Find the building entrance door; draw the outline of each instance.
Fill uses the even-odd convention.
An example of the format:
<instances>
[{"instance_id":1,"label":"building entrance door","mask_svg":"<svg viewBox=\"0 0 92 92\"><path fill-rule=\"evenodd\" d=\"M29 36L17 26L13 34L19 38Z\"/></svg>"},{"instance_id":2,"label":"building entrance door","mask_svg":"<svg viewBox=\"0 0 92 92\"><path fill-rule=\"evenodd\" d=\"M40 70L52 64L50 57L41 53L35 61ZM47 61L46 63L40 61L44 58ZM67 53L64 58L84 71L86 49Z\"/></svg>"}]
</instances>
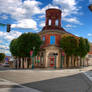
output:
<instances>
[{"instance_id":1,"label":"building entrance door","mask_svg":"<svg viewBox=\"0 0 92 92\"><path fill-rule=\"evenodd\" d=\"M54 67L55 63L54 64L55 59L53 55L53 58L51 55L49 58L49 67Z\"/></svg>"}]
</instances>

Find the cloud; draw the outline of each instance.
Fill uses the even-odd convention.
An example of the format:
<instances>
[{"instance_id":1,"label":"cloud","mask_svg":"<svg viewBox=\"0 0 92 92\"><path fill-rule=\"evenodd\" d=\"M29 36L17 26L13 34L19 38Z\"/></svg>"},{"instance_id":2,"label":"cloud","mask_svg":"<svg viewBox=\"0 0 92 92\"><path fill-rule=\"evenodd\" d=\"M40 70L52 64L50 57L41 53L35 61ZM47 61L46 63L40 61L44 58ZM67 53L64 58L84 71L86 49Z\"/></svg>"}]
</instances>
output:
<instances>
[{"instance_id":1,"label":"cloud","mask_svg":"<svg viewBox=\"0 0 92 92\"><path fill-rule=\"evenodd\" d=\"M45 22L43 20L40 24L40 27L44 27L45 26Z\"/></svg>"},{"instance_id":2,"label":"cloud","mask_svg":"<svg viewBox=\"0 0 92 92\"><path fill-rule=\"evenodd\" d=\"M9 50L9 45L0 44L0 53L5 53L6 55L10 55L11 54Z\"/></svg>"},{"instance_id":3,"label":"cloud","mask_svg":"<svg viewBox=\"0 0 92 92\"><path fill-rule=\"evenodd\" d=\"M76 0L53 0L53 4L58 5L60 6L63 12L63 17L68 16L72 14L78 14L79 7L78 9Z\"/></svg>"},{"instance_id":4,"label":"cloud","mask_svg":"<svg viewBox=\"0 0 92 92\"><path fill-rule=\"evenodd\" d=\"M1 18L2 19L6 20L7 18L8 20L8 16L6 15L2 15Z\"/></svg>"},{"instance_id":5,"label":"cloud","mask_svg":"<svg viewBox=\"0 0 92 92\"><path fill-rule=\"evenodd\" d=\"M76 34L74 35L78 36L80 35Z\"/></svg>"},{"instance_id":6,"label":"cloud","mask_svg":"<svg viewBox=\"0 0 92 92\"><path fill-rule=\"evenodd\" d=\"M2 40L0 40L0 43L2 43Z\"/></svg>"},{"instance_id":7,"label":"cloud","mask_svg":"<svg viewBox=\"0 0 92 92\"><path fill-rule=\"evenodd\" d=\"M56 5L60 6L60 8L62 11L62 19L67 22L79 24L81 24L79 20L78 21L77 17L72 17L72 15L77 15L82 14L78 11L82 8L76 5L78 5L78 4L76 0L53 0L53 4ZM67 19L67 17L68 17L68 18Z\"/></svg>"},{"instance_id":8,"label":"cloud","mask_svg":"<svg viewBox=\"0 0 92 92\"><path fill-rule=\"evenodd\" d=\"M80 23L80 21L75 17L68 18L66 17L62 19L64 20L64 21L72 23L78 24L82 25L82 23Z\"/></svg>"},{"instance_id":9,"label":"cloud","mask_svg":"<svg viewBox=\"0 0 92 92\"><path fill-rule=\"evenodd\" d=\"M0 48L5 49L9 49L9 47L4 45L0 45Z\"/></svg>"},{"instance_id":10,"label":"cloud","mask_svg":"<svg viewBox=\"0 0 92 92\"><path fill-rule=\"evenodd\" d=\"M3 41L5 38L6 41L10 41L14 39L15 38L19 37L22 33L17 31L10 31L9 33L0 31L0 39L1 37Z\"/></svg>"},{"instance_id":11,"label":"cloud","mask_svg":"<svg viewBox=\"0 0 92 92\"><path fill-rule=\"evenodd\" d=\"M42 15L39 15L39 18L42 18L40 19L45 18L45 14L47 9L52 8L60 9L59 8L57 5L49 4L47 5L41 9L40 10L40 14Z\"/></svg>"},{"instance_id":12,"label":"cloud","mask_svg":"<svg viewBox=\"0 0 92 92\"><path fill-rule=\"evenodd\" d=\"M79 23L79 21L76 17L76 19L72 19L71 21L71 17L70 17L70 21L68 17L68 19L65 19L67 16L71 16L72 14L79 14L79 12L78 12L80 8L80 7L77 6L77 4L76 0L52 0L52 3L47 5L42 8L39 6L43 4L40 1L36 0L0 0L0 14L6 14L10 15L11 18L15 20L15 22L12 26L14 29L14 27L27 28L31 28L35 30L37 30L37 23L36 23L37 21L33 19L34 14L35 15L37 15L41 18L44 18L45 17L45 13L46 9L51 8L57 8L61 9L63 13L62 12L63 19L64 17L64 21L69 22L73 21L77 23ZM6 19L7 19L7 16L3 15L3 18Z\"/></svg>"},{"instance_id":13,"label":"cloud","mask_svg":"<svg viewBox=\"0 0 92 92\"><path fill-rule=\"evenodd\" d=\"M92 36L92 33L88 33L88 36Z\"/></svg>"},{"instance_id":14,"label":"cloud","mask_svg":"<svg viewBox=\"0 0 92 92\"><path fill-rule=\"evenodd\" d=\"M92 4L92 0L88 0L90 1L88 2Z\"/></svg>"},{"instance_id":15,"label":"cloud","mask_svg":"<svg viewBox=\"0 0 92 92\"><path fill-rule=\"evenodd\" d=\"M71 28L73 26L69 24L68 25L67 23L66 28Z\"/></svg>"},{"instance_id":16,"label":"cloud","mask_svg":"<svg viewBox=\"0 0 92 92\"><path fill-rule=\"evenodd\" d=\"M12 24L11 27L14 28L29 28L37 30L37 25L36 21L35 21L32 19L24 19L17 21L17 23L16 24Z\"/></svg>"},{"instance_id":17,"label":"cloud","mask_svg":"<svg viewBox=\"0 0 92 92\"><path fill-rule=\"evenodd\" d=\"M54 8L59 9L59 7L55 5L49 4L48 5L41 9L41 13L44 14L45 14L45 11L50 8Z\"/></svg>"},{"instance_id":18,"label":"cloud","mask_svg":"<svg viewBox=\"0 0 92 92\"><path fill-rule=\"evenodd\" d=\"M40 15L39 18L45 18L45 13L44 15Z\"/></svg>"},{"instance_id":19,"label":"cloud","mask_svg":"<svg viewBox=\"0 0 92 92\"><path fill-rule=\"evenodd\" d=\"M12 18L17 20L25 18L29 18L33 15L35 14L39 14L40 12L40 10L39 5L42 4L38 1L34 0L24 0L26 1L18 0L0 0L0 13L10 14Z\"/></svg>"},{"instance_id":20,"label":"cloud","mask_svg":"<svg viewBox=\"0 0 92 92\"><path fill-rule=\"evenodd\" d=\"M38 14L42 13L41 12L41 10L39 6L41 5L41 2L34 0L23 0L25 1L21 0L5 0L7 1L3 0L0 0L0 14L1 14L5 14L10 15L11 18L15 20L15 23L11 26L13 27L28 28L37 29L36 25L37 27L37 25L36 21L32 19L32 16ZM8 18L4 15L3 16L3 18L5 19Z\"/></svg>"},{"instance_id":21,"label":"cloud","mask_svg":"<svg viewBox=\"0 0 92 92\"><path fill-rule=\"evenodd\" d=\"M9 49L9 47L10 41L14 39L15 38L19 37L22 33L17 31L12 31L14 30L10 31L9 33L0 31L0 38L3 38L1 39L0 40L0 52L2 52L6 54L7 55L11 55Z\"/></svg>"}]
</instances>

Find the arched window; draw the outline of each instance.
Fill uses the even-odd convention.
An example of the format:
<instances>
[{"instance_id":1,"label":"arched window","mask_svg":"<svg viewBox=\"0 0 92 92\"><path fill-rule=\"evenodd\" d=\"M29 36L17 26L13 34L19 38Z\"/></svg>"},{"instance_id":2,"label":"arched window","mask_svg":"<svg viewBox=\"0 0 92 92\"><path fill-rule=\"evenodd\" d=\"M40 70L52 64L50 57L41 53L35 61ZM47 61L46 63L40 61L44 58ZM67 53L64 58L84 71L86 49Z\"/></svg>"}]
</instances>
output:
<instances>
[{"instance_id":1,"label":"arched window","mask_svg":"<svg viewBox=\"0 0 92 92\"><path fill-rule=\"evenodd\" d=\"M49 19L49 25L51 25L51 19Z\"/></svg>"},{"instance_id":2,"label":"arched window","mask_svg":"<svg viewBox=\"0 0 92 92\"><path fill-rule=\"evenodd\" d=\"M55 24L57 27L59 23L58 18L55 22Z\"/></svg>"}]
</instances>

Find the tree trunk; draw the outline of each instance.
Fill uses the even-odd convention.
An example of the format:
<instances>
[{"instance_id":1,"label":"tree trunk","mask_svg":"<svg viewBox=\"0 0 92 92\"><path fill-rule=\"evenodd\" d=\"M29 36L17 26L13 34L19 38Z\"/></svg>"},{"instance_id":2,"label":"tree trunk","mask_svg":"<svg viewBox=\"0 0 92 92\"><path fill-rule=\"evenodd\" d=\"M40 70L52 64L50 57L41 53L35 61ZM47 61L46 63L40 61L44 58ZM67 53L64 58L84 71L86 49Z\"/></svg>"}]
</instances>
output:
<instances>
[{"instance_id":1,"label":"tree trunk","mask_svg":"<svg viewBox=\"0 0 92 92\"><path fill-rule=\"evenodd\" d=\"M80 66L82 66L82 58L80 56Z\"/></svg>"},{"instance_id":2,"label":"tree trunk","mask_svg":"<svg viewBox=\"0 0 92 92\"><path fill-rule=\"evenodd\" d=\"M83 59L83 68L84 66L84 57Z\"/></svg>"},{"instance_id":3,"label":"tree trunk","mask_svg":"<svg viewBox=\"0 0 92 92\"><path fill-rule=\"evenodd\" d=\"M29 68L29 58L27 58L27 68Z\"/></svg>"},{"instance_id":4,"label":"tree trunk","mask_svg":"<svg viewBox=\"0 0 92 92\"><path fill-rule=\"evenodd\" d=\"M15 63L15 67L17 70L17 61L18 57L17 56Z\"/></svg>"},{"instance_id":5,"label":"tree trunk","mask_svg":"<svg viewBox=\"0 0 92 92\"><path fill-rule=\"evenodd\" d=\"M77 58L77 67L79 67L78 55Z\"/></svg>"},{"instance_id":6,"label":"tree trunk","mask_svg":"<svg viewBox=\"0 0 92 92\"><path fill-rule=\"evenodd\" d=\"M19 69L21 65L21 59L20 61L21 58L19 56Z\"/></svg>"},{"instance_id":7,"label":"tree trunk","mask_svg":"<svg viewBox=\"0 0 92 92\"><path fill-rule=\"evenodd\" d=\"M71 68L72 66L72 55L71 57Z\"/></svg>"},{"instance_id":8,"label":"tree trunk","mask_svg":"<svg viewBox=\"0 0 92 92\"><path fill-rule=\"evenodd\" d=\"M88 59L87 61L87 67L88 65Z\"/></svg>"},{"instance_id":9,"label":"tree trunk","mask_svg":"<svg viewBox=\"0 0 92 92\"><path fill-rule=\"evenodd\" d=\"M76 56L74 56L74 68L76 65L75 64L76 60Z\"/></svg>"},{"instance_id":10,"label":"tree trunk","mask_svg":"<svg viewBox=\"0 0 92 92\"><path fill-rule=\"evenodd\" d=\"M66 65L68 69L69 66L69 56L67 54L66 59Z\"/></svg>"},{"instance_id":11,"label":"tree trunk","mask_svg":"<svg viewBox=\"0 0 92 92\"><path fill-rule=\"evenodd\" d=\"M24 59L25 61L24 57L22 63L22 67L24 70Z\"/></svg>"}]
</instances>

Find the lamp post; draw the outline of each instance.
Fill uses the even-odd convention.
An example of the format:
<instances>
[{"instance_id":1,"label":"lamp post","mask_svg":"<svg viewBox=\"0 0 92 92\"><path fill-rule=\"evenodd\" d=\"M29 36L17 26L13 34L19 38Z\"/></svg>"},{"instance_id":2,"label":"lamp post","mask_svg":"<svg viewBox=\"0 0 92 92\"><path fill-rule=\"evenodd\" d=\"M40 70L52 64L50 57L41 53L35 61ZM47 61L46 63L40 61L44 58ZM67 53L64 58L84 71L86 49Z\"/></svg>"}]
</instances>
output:
<instances>
[{"instance_id":1,"label":"lamp post","mask_svg":"<svg viewBox=\"0 0 92 92\"><path fill-rule=\"evenodd\" d=\"M33 54L33 50L31 50L30 53L30 58L32 58ZM33 65L33 60L32 63Z\"/></svg>"},{"instance_id":2,"label":"lamp post","mask_svg":"<svg viewBox=\"0 0 92 92\"><path fill-rule=\"evenodd\" d=\"M52 54L55 56L55 63L54 67L56 70L56 56L59 54L57 53Z\"/></svg>"},{"instance_id":3,"label":"lamp post","mask_svg":"<svg viewBox=\"0 0 92 92\"><path fill-rule=\"evenodd\" d=\"M34 67L34 53L35 47L32 48L34 49L30 51L30 56L32 59L32 70Z\"/></svg>"},{"instance_id":4,"label":"lamp post","mask_svg":"<svg viewBox=\"0 0 92 92\"><path fill-rule=\"evenodd\" d=\"M64 57L65 55L63 51L61 54L61 69L63 67Z\"/></svg>"}]
</instances>

